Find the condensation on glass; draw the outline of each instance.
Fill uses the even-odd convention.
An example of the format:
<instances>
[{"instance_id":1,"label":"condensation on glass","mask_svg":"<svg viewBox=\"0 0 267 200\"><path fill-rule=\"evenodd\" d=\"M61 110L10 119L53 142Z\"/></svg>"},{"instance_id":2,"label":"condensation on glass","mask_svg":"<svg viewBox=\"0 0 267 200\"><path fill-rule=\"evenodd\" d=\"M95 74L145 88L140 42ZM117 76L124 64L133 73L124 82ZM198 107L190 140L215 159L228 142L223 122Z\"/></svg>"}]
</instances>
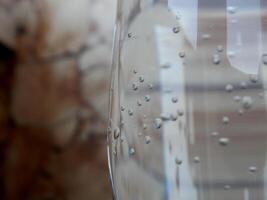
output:
<instances>
[{"instance_id":1,"label":"condensation on glass","mask_svg":"<svg viewBox=\"0 0 267 200\"><path fill-rule=\"evenodd\" d=\"M267 0L119 0L118 6L111 79L108 136L108 150L111 180L115 199L120 200L267 200L267 105L265 92L267 75Z\"/></svg>"}]
</instances>

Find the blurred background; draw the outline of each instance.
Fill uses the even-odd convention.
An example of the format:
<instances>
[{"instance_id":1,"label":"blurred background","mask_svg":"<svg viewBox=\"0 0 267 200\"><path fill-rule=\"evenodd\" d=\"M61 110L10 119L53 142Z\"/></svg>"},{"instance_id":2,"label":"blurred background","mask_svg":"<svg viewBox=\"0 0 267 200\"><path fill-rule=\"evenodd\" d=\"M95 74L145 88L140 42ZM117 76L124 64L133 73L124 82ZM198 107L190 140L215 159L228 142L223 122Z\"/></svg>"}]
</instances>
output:
<instances>
[{"instance_id":1,"label":"blurred background","mask_svg":"<svg viewBox=\"0 0 267 200\"><path fill-rule=\"evenodd\" d=\"M106 130L108 95L108 80L112 41L114 19L116 4L115 0L0 0L0 152L0 199L7 200L80 200L111 199L106 153Z\"/></svg>"}]
</instances>

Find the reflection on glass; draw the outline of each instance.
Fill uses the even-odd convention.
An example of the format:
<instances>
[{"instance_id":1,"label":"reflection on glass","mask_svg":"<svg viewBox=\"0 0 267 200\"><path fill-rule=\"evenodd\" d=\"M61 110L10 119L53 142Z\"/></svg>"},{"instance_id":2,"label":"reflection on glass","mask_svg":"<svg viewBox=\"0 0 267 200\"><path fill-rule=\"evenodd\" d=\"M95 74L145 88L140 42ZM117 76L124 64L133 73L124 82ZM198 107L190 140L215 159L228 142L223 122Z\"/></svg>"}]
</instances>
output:
<instances>
[{"instance_id":1,"label":"reflection on glass","mask_svg":"<svg viewBox=\"0 0 267 200\"><path fill-rule=\"evenodd\" d=\"M111 81L108 138L109 143L108 147L110 170L115 200L236 200L266 200L266 180L267 104L266 100L267 60L266 34L267 28L267 0L224 0L220 1L208 0L159 0L155 1L141 0L119 0Z\"/></svg>"}]
</instances>

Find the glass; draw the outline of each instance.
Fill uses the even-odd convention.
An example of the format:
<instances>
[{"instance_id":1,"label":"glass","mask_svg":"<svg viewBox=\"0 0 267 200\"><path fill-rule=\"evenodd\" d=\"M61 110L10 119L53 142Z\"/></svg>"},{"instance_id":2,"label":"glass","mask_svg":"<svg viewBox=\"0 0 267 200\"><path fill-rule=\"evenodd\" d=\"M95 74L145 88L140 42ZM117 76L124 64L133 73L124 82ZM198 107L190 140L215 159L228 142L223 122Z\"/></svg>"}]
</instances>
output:
<instances>
[{"instance_id":1,"label":"glass","mask_svg":"<svg viewBox=\"0 0 267 200\"><path fill-rule=\"evenodd\" d=\"M267 200L267 114L266 110L267 62L267 0L119 0L118 5L111 84L108 135L108 151L111 179L115 200Z\"/></svg>"}]
</instances>

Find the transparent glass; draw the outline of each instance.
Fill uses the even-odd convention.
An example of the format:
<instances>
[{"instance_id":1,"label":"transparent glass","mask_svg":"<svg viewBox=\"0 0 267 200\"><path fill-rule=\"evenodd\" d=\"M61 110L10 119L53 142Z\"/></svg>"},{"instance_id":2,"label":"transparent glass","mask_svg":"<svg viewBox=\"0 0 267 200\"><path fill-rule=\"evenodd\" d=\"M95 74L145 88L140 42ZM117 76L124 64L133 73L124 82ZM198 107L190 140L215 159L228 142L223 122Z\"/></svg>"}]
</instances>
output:
<instances>
[{"instance_id":1,"label":"transparent glass","mask_svg":"<svg viewBox=\"0 0 267 200\"><path fill-rule=\"evenodd\" d=\"M267 200L267 103L266 99L267 73L267 0L119 0L118 5L111 84L108 135L108 151L111 177L115 200Z\"/></svg>"}]
</instances>

